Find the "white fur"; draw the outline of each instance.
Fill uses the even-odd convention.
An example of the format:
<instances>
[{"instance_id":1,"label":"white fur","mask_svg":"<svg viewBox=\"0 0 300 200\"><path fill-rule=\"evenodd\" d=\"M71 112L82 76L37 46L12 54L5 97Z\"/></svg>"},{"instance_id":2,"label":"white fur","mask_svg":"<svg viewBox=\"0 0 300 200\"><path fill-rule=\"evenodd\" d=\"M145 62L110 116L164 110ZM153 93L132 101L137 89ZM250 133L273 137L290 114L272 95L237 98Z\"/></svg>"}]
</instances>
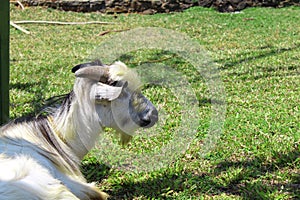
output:
<instances>
[{"instance_id":1,"label":"white fur","mask_svg":"<svg viewBox=\"0 0 300 200\"><path fill-rule=\"evenodd\" d=\"M8 158L2 155L0 161L0 178L1 176L0 185L0 200L21 199L46 199L50 200L63 199L78 199L75 195L70 192L68 188L50 174L49 171L42 166L33 159L28 156L16 156L14 159Z\"/></svg>"},{"instance_id":2,"label":"white fur","mask_svg":"<svg viewBox=\"0 0 300 200\"><path fill-rule=\"evenodd\" d=\"M99 199L106 199L107 195L91 185L87 184L84 178L78 168L79 164L79 159L68 146L64 143L54 134L60 144L64 149L64 150L70 157L72 161L67 161L60 155L58 151L49 144L44 138L36 136L33 124L20 124L10 127L5 127L0 138L0 147L2 154L0 154L0 200L9 199L13 200L18 199L43 199L47 200L66 199L85 199L87 200L92 198ZM76 168L72 167L73 164Z\"/></svg>"}]
</instances>

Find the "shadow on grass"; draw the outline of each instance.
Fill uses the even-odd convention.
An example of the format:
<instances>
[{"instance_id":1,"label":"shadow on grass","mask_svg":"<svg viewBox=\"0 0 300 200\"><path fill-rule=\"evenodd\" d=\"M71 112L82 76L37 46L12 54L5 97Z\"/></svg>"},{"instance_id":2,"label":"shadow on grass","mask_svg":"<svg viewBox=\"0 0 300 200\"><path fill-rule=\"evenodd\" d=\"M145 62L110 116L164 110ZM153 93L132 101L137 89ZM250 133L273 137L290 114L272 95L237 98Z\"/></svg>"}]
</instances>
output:
<instances>
[{"instance_id":1,"label":"shadow on grass","mask_svg":"<svg viewBox=\"0 0 300 200\"><path fill-rule=\"evenodd\" d=\"M224 63L225 61L224 67L220 69L227 69L231 67L233 67L239 64L253 60L261 59L267 57L276 55L290 51L300 48L300 42L299 44L295 44L293 47L285 48L271 49L267 51L262 52L261 54L257 55L251 57L243 58L234 62L228 62L226 63L227 60L220 60L217 62ZM263 49L264 48L260 49L263 50Z\"/></svg>"},{"instance_id":2,"label":"shadow on grass","mask_svg":"<svg viewBox=\"0 0 300 200\"><path fill-rule=\"evenodd\" d=\"M21 118L29 116L35 116L41 109L44 105L45 101L44 90L39 87L36 86L41 86L44 88L46 88L48 84L47 80L45 79L46 80L36 82L32 82L22 83L21 82L13 83L10 84L10 89L22 90L28 93L33 94L31 99L29 101L25 101L20 103L18 103L23 105L26 104L30 104L30 107L32 107L32 111L22 113L22 114ZM11 103L10 106L15 107L20 105Z\"/></svg>"},{"instance_id":3,"label":"shadow on grass","mask_svg":"<svg viewBox=\"0 0 300 200\"><path fill-rule=\"evenodd\" d=\"M300 199L300 174L295 172L290 172L289 177L290 181L282 180L274 180L263 177L279 172L286 167L291 168L291 165L299 165L300 152L296 150L286 154L279 154L274 156L272 162L264 158L258 158L247 161L229 161L225 160L218 163L212 172L208 173L204 172L202 173L192 171L170 172L167 170L156 176L144 181L139 181L134 179L130 181L125 181L119 185L112 185L112 188L106 192L110 194L112 199L118 200L121 199L133 199L140 196L144 199L174 199L176 193L182 193L186 197L192 196L195 197L202 195L212 196L224 193L228 195L236 195L248 200L257 199L271 199L270 195L274 193L288 194L293 199ZM93 174L85 173L89 181L99 181L104 177L109 176L108 167L98 164L99 168L94 165L90 166L85 166L85 169L98 169L97 174ZM232 173L230 171L240 169L238 173L224 183L220 180L222 178L221 174ZM95 178L90 179L91 176Z\"/></svg>"},{"instance_id":4,"label":"shadow on grass","mask_svg":"<svg viewBox=\"0 0 300 200\"><path fill-rule=\"evenodd\" d=\"M108 166L104 164L100 164L96 162L91 162L93 163L83 164L81 166L81 170L83 174L88 182L102 182L100 181L108 176L109 176L109 170L112 169Z\"/></svg>"},{"instance_id":5,"label":"shadow on grass","mask_svg":"<svg viewBox=\"0 0 300 200\"><path fill-rule=\"evenodd\" d=\"M281 191L290 193L295 199L300 199L300 173L294 172L289 172L289 181L285 180L274 180L273 177L278 175L272 175L271 178L268 177L262 180L261 178L265 176L269 176L270 174L279 172L287 167L292 168L292 165L296 166L299 161L300 153L298 149L296 149L286 154L278 154L274 155L270 161L263 157L262 158L258 157L252 160L246 161L223 161L218 164L214 171L214 175L217 176L224 172L228 171L230 169L242 169L228 184L224 191L228 193L234 194L242 196L246 199L270 199L269 195L275 191Z\"/></svg>"},{"instance_id":6,"label":"shadow on grass","mask_svg":"<svg viewBox=\"0 0 300 200\"><path fill-rule=\"evenodd\" d=\"M278 55L286 52L295 50L300 48L300 42L299 44L295 43L292 47L284 48L279 48L275 49L271 47L265 47L268 48L272 48L268 50L261 48L261 51L257 54L250 56L246 56L245 54L241 55L237 55L242 58L234 61L230 61L226 59L215 61L219 63L224 63L224 66L219 69L223 70L230 69L230 68L235 67L244 63L249 62L256 60L262 59L267 57L272 56ZM280 66L276 67L268 66L264 69L266 73L266 74L258 76L253 76L254 80L255 79L266 77L269 77L273 75L273 73L279 70L287 70L292 72L290 73L293 73L298 74L297 69L299 68L299 64L298 66ZM249 72L234 72L230 75L240 76L249 74ZM292 75L294 74L290 74L288 75ZM285 75L281 75L279 76L283 76Z\"/></svg>"}]
</instances>

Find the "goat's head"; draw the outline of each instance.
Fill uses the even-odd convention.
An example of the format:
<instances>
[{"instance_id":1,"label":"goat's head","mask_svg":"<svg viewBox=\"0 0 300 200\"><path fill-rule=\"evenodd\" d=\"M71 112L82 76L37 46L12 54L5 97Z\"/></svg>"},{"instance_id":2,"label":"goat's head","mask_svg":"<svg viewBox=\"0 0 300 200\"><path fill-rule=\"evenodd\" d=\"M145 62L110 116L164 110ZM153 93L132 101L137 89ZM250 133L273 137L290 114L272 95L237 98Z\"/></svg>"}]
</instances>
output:
<instances>
[{"instance_id":1,"label":"goat's head","mask_svg":"<svg viewBox=\"0 0 300 200\"><path fill-rule=\"evenodd\" d=\"M152 103L140 92L139 88L141 85L138 77L136 73L128 68L123 62L116 62L110 66L104 65L98 61L89 63L81 64L74 67L72 70L77 78L85 82L89 85L90 89L86 88L79 88L79 90L89 90L89 97L91 102L95 104L95 108L100 122L103 127L109 127L114 129L121 134L121 141L124 145L130 140L133 132L140 127L148 128L153 126L158 121L158 112Z\"/></svg>"}]
</instances>

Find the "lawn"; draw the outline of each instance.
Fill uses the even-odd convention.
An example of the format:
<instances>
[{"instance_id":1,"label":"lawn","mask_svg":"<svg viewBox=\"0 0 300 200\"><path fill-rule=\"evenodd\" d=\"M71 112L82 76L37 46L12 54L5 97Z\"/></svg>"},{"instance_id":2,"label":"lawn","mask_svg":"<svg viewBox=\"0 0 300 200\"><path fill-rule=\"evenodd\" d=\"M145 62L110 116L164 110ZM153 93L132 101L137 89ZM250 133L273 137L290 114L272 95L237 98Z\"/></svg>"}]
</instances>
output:
<instances>
[{"instance_id":1,"label":"lawn","mask_svg":"<svg viewBox=\"0 0 300 200\"><path fill-rule=\"evenodd\" d=\"M24 24L20 26L30 31L30 36L11 27L10 31L10 117L15 118L37 112L49 97L70 92L75 76L70 72L73 66L85 61L92 55L95 48L119 34L113 31L134 30L141 27L159 27L185 34L208 52L218 71L226 97L226 114L220 137L215 137L214 145L206 155L201 153L209 132L212 108L219 103L213 100L205 80L187 60L170 51L148 49L129 52L117 58L134 68L148 64L168 66L170 70L184 76L187 82L178 86L185 88L190 87L197 97L197 113L189 119L198 122L187 150L179 152L168 164L154 170L145 170L138 173L116 167L119 157L110 154L106 160L97 147L82 161L82 170L88 181L95 181L100 188L111 195L111 199L249 199L300 199L300 97L300 7L290 7L278 9L264 8L250 8L238 13L219 13L211 9L195 7L179 13L149 15L129 14L106 15L98 13L83 13L65 12L39 7L33 7L23 10L11 5L11 20L92 21L112 22L108 24L66 25ZM191 129L191 124L183 123L186 111L183 105L177 103L179 98L169 87L150 84L144 87L144 92L163 113L161 121L152 131L152 136L137 135L127 147L118 147L116 137L111 137L113 130L107 130L105 134L120 151L139 155L159 149L174 138L178 127L183 127L182 134Z\"/></svg>"}]
</instances>

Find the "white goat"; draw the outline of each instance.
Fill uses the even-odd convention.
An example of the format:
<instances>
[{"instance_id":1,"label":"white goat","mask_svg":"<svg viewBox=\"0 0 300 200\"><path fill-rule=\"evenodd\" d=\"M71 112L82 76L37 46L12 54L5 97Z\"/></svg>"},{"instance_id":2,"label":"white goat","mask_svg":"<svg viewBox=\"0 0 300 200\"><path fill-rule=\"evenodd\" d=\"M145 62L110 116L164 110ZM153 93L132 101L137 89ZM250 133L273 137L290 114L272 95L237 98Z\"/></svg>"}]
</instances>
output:
<instances>
[{"instance_id":1,"label":"white goat","mask_svg":"<svg viewBox=\"0 0 300 200\"><path fill-rule=\"evenodd\" d=\"M103 65L98 61L75 66L72 70L75 74L76 78L73 91L68 94L59 108L45 116L19 121L13 121L1 128L0 137L0 200L35 199L56 200L79 199L84 200L95 199L102 200L109 196L105 193L100 191L92 184L88 184L79 170L80 161L94 145L97 138L104 127L110 127L116 129L121 135L121 141L126 144L132 137L127 134L133 132L140 127L152 127L158 119L158 113L152 103L137 90L139 83L137 76L133 71L128 69L124 63L117 62L110 66Z\"/></svg>"}]
</instances>

